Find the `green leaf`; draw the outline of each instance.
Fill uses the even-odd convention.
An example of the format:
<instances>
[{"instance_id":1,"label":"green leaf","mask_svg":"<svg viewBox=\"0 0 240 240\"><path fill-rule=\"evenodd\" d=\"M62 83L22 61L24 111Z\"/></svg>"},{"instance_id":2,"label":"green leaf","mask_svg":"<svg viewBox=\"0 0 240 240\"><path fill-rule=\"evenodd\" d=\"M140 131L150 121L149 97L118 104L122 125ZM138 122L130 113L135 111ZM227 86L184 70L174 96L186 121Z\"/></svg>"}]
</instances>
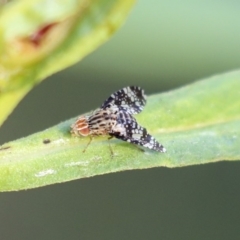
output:
<instances>
[{"instance_id":1,"label":"green leaf","mask_svg":"<svg viewBox=\"0 0 240 240\"><path fill-rule=\"evenodd\" d=\"M213 77L170 92L149 96L145 110L137 116L138 122L143 126L167 148L167 153L154 152L146 149L145 152L140 151L135 145L115 139L110 141L115 157L111 157L107 137L95 137L85 153L81 152L89 141L88 137L75 138L70 135L69 131L74 119L68 120L42 132L0 146L0 191L6 191L26 189L87 177L114 172L133 169L143 169L161 166L170 167L177 167L214 162L224 160L240 160L240 71L234 72Z\"/></svg>"},{"instance_id":2,"label":"green leaf","mask_svg":"<svg viewBox=\"0 0 240 240\"><path fill-rule=\"evenodd\" d=\"M0 10L0 126L17 104L28 92L37 83L51 74L61 70L75 63L80 60L103 43L121 26L135 1L133 0L64 0L60 1L56 0L20 0L16 1L12 1L2 6Z\"/></svg>"}]
</instances>

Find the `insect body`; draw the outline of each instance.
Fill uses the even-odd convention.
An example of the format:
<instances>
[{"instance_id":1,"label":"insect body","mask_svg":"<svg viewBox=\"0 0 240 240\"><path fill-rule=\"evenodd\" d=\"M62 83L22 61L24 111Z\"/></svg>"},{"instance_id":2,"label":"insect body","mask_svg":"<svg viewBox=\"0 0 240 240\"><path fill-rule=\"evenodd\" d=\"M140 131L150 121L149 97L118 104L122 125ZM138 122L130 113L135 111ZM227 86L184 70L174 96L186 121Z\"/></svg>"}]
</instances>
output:
<instances>
[{"instance_id":1,"label":"insect body","mask_svg":"<svg viewBox=\"0 0 240 240\"><path fill-rule=\"evenodd\" d=\"M165 152L166 150L159 142L147 132L146 128L140 126L132 115L136 114L141 112L146 103L146 98L143 91L140 87L130 86L122 89L114 93L104 102L100 108L96 110L91 114L87 116L80 116L76 121L71 127L71 131L74 135L78 136L82 135L83 136L109 135L111 137L115 137L119 139L145 147L153 150L161 152Z\"/></svg>"}]
</instances>

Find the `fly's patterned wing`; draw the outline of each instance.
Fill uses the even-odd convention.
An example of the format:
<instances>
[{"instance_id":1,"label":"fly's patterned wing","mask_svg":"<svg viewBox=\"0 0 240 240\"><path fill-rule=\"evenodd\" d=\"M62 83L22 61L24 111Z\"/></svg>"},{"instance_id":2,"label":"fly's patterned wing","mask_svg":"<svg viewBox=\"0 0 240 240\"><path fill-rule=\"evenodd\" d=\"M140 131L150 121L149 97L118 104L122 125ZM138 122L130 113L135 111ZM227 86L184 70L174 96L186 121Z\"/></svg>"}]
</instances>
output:
<instances>
[{"instance_id":1,"label":"fly's patterned wing","mask_svg":"<svg viewBox=\"0 0 240 240\"><path fill-rule=\"evenodd\" d=\"M109 133L110 135L127 142L132 143L160 152L166 152L166 149L152 136L147 132L146 128L143 127L139 125L136 121L134 117L133 117L129 114L125 112L119 112L119 115L117 119L117 123L115 127L113 127L111 132Z\"/></svg>"},{"instance_id":2,"label":"fly's patterned wing","mask_svg":"<svg viewBox=\"0 0 240 240\"><path fill-rule=\"evenodd\" d=\"M144 94L144 90L139 87L135 86L129 86L131 87L126 87L114 93L102 104L101 108L104 109L112 108L112 109L116 108L121 111L124 111L130 114L136 114L141 112L146 103L146 97Z\"/></svg>"}]
</instances>

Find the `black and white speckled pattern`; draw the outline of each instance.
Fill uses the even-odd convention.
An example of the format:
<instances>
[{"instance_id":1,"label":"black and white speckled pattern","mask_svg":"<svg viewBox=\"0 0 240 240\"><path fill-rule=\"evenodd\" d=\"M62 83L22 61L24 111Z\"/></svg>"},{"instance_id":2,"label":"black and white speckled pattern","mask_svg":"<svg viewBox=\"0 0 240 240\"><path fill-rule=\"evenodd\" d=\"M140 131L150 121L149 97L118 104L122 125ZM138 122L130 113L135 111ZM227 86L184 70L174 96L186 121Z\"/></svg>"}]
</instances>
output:
<instances>
[{"instance_id":1,"label":"black and white speckled pattern","mask_svg":"<svg viewBox=\"0 0 240 240\"><path fill-rule=\"evenodd\" d=\"M135 86L129 86L131 87L126 87L122 89L121 89L114 93L103 103L101 107L102 109L113 108L118 108L118 109L129 113L130 114L136 114L141 112L146 103L146 97L144 94L144 90L139 87Z\"/></svg>"}]
</instances>

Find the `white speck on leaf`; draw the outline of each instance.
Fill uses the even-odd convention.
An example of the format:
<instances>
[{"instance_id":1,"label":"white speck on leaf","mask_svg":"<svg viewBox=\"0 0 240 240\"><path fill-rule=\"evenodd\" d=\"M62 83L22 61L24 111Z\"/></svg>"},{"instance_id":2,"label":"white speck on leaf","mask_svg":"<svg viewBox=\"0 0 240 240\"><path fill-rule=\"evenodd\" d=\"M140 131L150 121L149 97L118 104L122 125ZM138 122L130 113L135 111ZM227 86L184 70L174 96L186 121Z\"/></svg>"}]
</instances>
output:
<instances>
[{"instance_id":1,"label":"white speck on leaf","mask_svg":"<svg viewBox=\"0 0 240 240\"><path fill-rule=\"evenodd\" d=\"M66 167L77 166L86 166L90 163L88 162L84 162L80 161L82 162L72 162L65 164Z\"/></svg>"},{"instance_id":2,"label":"white speck on leaf","mask_svg":"<svg viewBox=\"0 0 240 240\"><path fill-rule=\"evenodd\" d=\"M63 144L67 141L65 140L61 138L52 142L55 144Z\"/></svg>"},{"instance_id":3,"label":"white speck on leaf","mask_svg":"<svg viewBox=\"0 0 240 240\"><path fill-rule=\"evenodd\" d=\"M41 171L35 174L36 177L43 177L47 175L55 174L56 172L56 171L52 169L47 169L49 170Z\"/></svg>"}]
</instances>

